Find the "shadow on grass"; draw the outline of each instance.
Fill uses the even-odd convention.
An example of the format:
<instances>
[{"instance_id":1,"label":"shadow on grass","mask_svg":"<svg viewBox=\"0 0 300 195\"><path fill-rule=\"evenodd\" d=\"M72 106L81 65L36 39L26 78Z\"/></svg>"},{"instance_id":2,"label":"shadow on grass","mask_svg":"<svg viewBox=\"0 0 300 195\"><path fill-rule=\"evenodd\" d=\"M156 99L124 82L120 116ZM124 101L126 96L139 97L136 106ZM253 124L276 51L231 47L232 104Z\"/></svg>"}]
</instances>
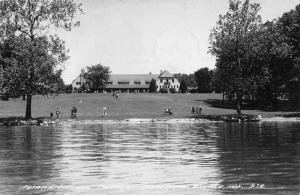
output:
<instances>
[{"instance_id":1,"label":"shadow on grass","mask_svg":"<svg viewBox=\"0 0 300 195\"><path fill-rule=\"evenodd\" d=\"M298 109L291 105L290 102L286 101L282 101L278 102L277 107L278 108L274 108L271 104L265 104L262 106L258 106L260 105L256 103L251 101L246 101L241 104L242 110L258 110L266 112L274 112L278 111L291 112L295 112L299 111L299 107ZM202 101L210 106L215 108L230 109L235 109L235 102L233 101L228 100L212 99L209 99L205 100L195 100L198 101Z\"/></svg>"}]
</instances>

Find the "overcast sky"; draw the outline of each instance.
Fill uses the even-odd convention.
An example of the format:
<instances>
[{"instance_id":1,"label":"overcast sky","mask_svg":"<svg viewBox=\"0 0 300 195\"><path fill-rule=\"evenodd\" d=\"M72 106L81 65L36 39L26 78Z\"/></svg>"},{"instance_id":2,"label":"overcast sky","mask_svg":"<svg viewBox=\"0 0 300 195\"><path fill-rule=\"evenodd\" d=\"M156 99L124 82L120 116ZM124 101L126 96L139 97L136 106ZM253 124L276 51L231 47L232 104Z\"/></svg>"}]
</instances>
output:
<instances>
[{"instance_id":1,"label":"overcast sky","mask_svg":"<svg viewBox=\"0 0 300 195\"><path fill-rule=\"evenodd\" d=\"M81 26L69 32L58 32L66 42L66 46L70 50L69 54L70 58L65 65L65 70L63 74L64 81L68 84L80 73L81 68L100 63L105 66L109 66L113 74L146 73L157 73L161 70L167 69L172 73L192 73L202 67L214 68L215 62L215 58L207 53L209 45L208 42L210 31L215 25L219 14L225 14L228 10L228 0L76 0L76 2L82 2L84 13L80 18ZM250 0L250 2L260 3L261 7L260 14L264 21L273 19L279 17L285 12L293 8L300 3L300 0Z\"/></svg>"}]
</instances>

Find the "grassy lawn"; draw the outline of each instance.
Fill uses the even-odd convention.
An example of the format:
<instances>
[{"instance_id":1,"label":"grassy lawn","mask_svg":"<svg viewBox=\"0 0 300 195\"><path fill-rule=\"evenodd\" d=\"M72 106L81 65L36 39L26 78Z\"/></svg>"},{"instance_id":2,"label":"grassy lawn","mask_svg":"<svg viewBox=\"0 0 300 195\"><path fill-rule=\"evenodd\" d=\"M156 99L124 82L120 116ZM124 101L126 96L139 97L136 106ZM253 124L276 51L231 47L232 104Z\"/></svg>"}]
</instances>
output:
<instances>
[{"instance_id":1,"label":"grassy lawn","mask_svg":"<svg viewBox=\"0 0 300 195\"><path fill-rule=\"evenodd\" d=\"M236 110L230 109L224 109L213 107L205 103L205 100L216 99L222 100L222 94L150 94L146 93L134 94L123 94L119 94L119 99L114 99L111 94L62 94L54 98L50 96L34 96L32 103L32 117L48 117L52 111L54 114L57 107L60 109L60 118L66 119L70 118L70 111L74 105L78 110L78 119L104 119L101 116L103 107L106 106L107 108L108 119L141 118L159 118L163 117L170 118L181 118L192 117L191 110L191 106L201 106L203 109L203 114L211 115L224 114L234 114ZM8 101L0 101L0 118L11 117L24 117L25 114L26 102L19 98L17 99L11 99ZM287 113L288 112L268 112L256 110L244 110L243 114L259 114L263 117L274 117L274 116ZM174 114L173 116L163 115L164 109L170 106L173 108Z\"/></svg>"}]
</instances>

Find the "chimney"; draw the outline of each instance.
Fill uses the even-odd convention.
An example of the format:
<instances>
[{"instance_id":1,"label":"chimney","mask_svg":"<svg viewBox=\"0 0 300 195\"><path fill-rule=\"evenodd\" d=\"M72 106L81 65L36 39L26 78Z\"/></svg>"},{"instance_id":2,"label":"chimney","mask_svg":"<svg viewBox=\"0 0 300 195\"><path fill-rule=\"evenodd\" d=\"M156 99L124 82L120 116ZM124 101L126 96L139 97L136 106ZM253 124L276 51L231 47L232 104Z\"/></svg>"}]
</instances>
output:
<instances>
[{"instance_id":1,"label":"chimney","mask_svg":"<svg viewBox=\"0 0 300 195\"><path fill-rule=\"evenodd\" d=\"M85 72L85 69L83 67L81 70L81 74L82 76Z\"/></svg>"}]
</instances>

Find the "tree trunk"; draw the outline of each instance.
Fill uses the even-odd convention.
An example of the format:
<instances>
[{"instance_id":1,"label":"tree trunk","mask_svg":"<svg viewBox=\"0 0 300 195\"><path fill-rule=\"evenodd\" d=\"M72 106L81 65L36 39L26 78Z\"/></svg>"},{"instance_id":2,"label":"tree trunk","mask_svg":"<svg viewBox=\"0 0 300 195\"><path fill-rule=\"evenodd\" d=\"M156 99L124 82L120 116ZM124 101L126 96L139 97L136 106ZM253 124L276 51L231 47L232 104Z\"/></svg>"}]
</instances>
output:
<instances>
[{"instance_id":1,"label":"tree trunk","mask_svg":"<svg viewBox=\"0 0 300 195\"><path fill-rule=\"evenodd\" d=\"M250 98L252 99L251 104L252 102L252 109L255 109L255 105L256 107L255 102L256 100L254 95Z\"/></svg>"},{"instance_id":2,"label":"tree trunk","mask_svg":"<svg viewBox=\"0 0 300 195\"><path fill-rule=\"evenodd\" d=\"M222 94L222 105L224 106L225 95L223 91Z\"/></svg>"},{"instance_id":3,"label":"tree trunk","mask_svg":"<svg viewBox=\"0 0 300 195\"><path fill-rule=\"evenodd\" d=\"M274 110L278 110L278 101L277 94L275 94L275 97L274 95L273 99L272 105L273 104L272 106Z\"/></svg>"},{"instance_id":4,"label":"tree trunk","mask_svg":"<svg viewBox=\"0 0 300 195\"><path fill-rule=\"evenodd\" d=\"M238 95L236 101L236 109L238 117L242 114L241 110L241 106L242 98L240 95Z\"/></svg>"},{"instance_id":5,"label":"tree trunk","mask_svg":"<svg viewBox=\"0 0 300 195\"><path fill-rule=\"evenodd\" d=\"M32 95L28 94L27 93L27 98L26 109L26 113L25 118L27 119L31 119L32 118L31 113L31 107L32 99Z\"/></svg>"}]
</instances>

